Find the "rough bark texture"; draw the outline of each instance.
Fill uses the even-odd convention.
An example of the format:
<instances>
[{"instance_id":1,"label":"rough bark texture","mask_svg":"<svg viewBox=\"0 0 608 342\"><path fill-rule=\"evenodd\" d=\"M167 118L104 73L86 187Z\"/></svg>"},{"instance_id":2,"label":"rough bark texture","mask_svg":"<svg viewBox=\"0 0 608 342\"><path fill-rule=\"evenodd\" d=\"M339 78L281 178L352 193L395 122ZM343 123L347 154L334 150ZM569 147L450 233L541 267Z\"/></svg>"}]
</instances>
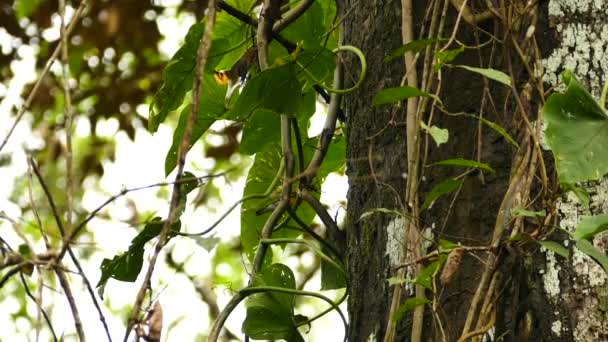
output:
<instances>
[{"instance_id":1,"label":"rough bark texture","mask_svg":"<svg viewBox=\"0 0 608 342\"><path fill-rule=\"evenodd\" d=\"M401 45L400 0L382 0L378 1L345 1L340 5L343 12L358 3L346 19L344 27L345 44L357 45L367 56L368 78L357 91L345 99L348 129L347 170L349 181L347 224L348 248L347 258L351 284L349 304L350 330L348 334L350 341L364 341L373 336L382 338L388 313L389 301L389 289L386 279L390 277L387 249L387 226L395 217L378 213L364 220L358 220L362 213L377 208L399 209L397 196L403 197L405 182L403 176L407 169L404 127L398 127L388 124L395 112L394 121L404 122L403 111L396 111L390 106L372 107L372 98L381 88L398 86L404 71L403 63L399 61L388 64L382 61L390 51ZM351 62L348 71L355 74L359 64L352 58L347 59ZM347 70L345 79L351 80ZM376 179L384 184L375 183ZM403 227L398 227L399 233Z\"/></svg>"}]
</instances>

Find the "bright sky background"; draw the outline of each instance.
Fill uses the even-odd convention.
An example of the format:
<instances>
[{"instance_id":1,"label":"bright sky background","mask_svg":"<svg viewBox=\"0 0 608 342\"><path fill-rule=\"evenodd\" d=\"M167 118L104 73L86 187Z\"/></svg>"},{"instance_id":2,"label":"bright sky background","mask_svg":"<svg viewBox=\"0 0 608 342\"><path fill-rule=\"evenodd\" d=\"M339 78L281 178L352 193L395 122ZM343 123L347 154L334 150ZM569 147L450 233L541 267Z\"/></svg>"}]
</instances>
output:
<instances>
[{"instance_id":1,"label":"bright sky background","mask_svg":"<svg viewBox=\"0 0 608 342\"><path fill-rule=\"evenodd\" d=\"M165 150L170 146L172 128L163 124L153 137L143 128L136 130L135 141L131 141L123 132L117 132L118 124L115 118L99 122L97 133L101 136L113 137L116 142L116 161L104 163L104 175L98 183L85 179L86 192L82 201L83 208L90 212L110 197L123 189L147 185L165 180L163 173ZM156 212L161 216L166 216L168 201L156 197L157 188L129 194L106 207L103 212L108 213L111 219L94 219L87 228L94 232L97 251L82 267L94 286L100 276L99 266L103 258L108 258L127 249L131 239L137 233L119 221L131 217L127 199L135 201L139 212ZM188 280L163 267L164 261L160 257L153 279L154 284L165 284L165 288L157 285L155 289L163 308L164 334L172 323L180 322L171 329L171 341L191 341L198 330L209 325L206 308ZM11 69L15 77L7 84L0 84L0 141L4 139L23 100L20 96L24 86L36 80L35 62L38 57L38 50L27 45L18 45L0 25L0 53L7 53L16 47L19 58L11 63ZM12 160L10 166L0 168L0 211L18 222L21 216L20 203L14 203L9 200L16 179L23 176L27 169L25 149L42 148L42 142L30 129L31 116L26 114L1 154L11 154ZM112 279L108 281L104 304L110 308L104 310L114 339L122 340L125 318L110 314L110 310L121 310L124 306L132 304L142 278L142 274L136 283L120 282ZM175 15L179 0L161 1L168 8L156 20L164 37L159 47L164 56L171 56L182 43L174 37L184 37L194 18L188 14ZM221 186L222 200L213 213L201 207L194 212L190 207L182 218L183 224L191 231L197 231L213 222L229 206L241 197L245 179L228 184L222 177L215 181ZM19 301L8 297L1 305L0 316L1 340L12 341L34 340L34 332L24 318L13 323L10 314L19 310ZM186 261L186 270L189 274L204 277L210 274L211 254L199 247L193 240L181 238L174 254L178 261ZM72 274L71 278L86 333L90 341L105 341L98 317L89 297L83 290L79 277ZM310 341L340 341L343 337L342 324L337 313L332 313L313 323L311 332L306 338ZM73 331L73 320L65 298L45 288L44 298L48 304L52 295L54 304L50 314L57 334ZM331 191L324 187L321 200L330 206L332 216L338 210L338 201L345 201L347 186L346 178L332 173L325 184L331 184ZM240 222L239 209L235 209L214 232L224 240L238 235ZM15 247L22 243L7 220L0 220L0 235ZM187 168L202 176L212 166L213 160L188 158ZM239 335L244 313L242 305L229 319L228 327ZM76 118L76 137L90 135L88 120ZM310 132L317 135L320 131L325 116L319 112L314 118ZM216 291L220 308L228 301L231 292L218 286ZM59 18L52 18L56 28L45 31L44 38L55 41L58 37ZM319 311L319 307L304 305L300 313L310 316ZM309 284L307 290L317 291L320 281L318 273ZM202 144L196 144L190 152L191 156L203 156ZM36 305L29 300L27 309L32 317L36 316ZM22 284L14 280L6 284L3 292ZM136 112L147 116L148 107L140 104ZM47 329L43 327L41 341L47 341L49 337ZM298 261L292 258L283 262L293 267ZM57 63L51 71L58 76L60 69ZM44 251L44 245L35 245L37 253ZM336 298L335 292L324 293L331 298ZM251 158L246 157L241 162L251 164ZM342 304L342 310L346 315L346 306ZM176 239L165 248L170 248Z\"/></svg>"}]
</instances>

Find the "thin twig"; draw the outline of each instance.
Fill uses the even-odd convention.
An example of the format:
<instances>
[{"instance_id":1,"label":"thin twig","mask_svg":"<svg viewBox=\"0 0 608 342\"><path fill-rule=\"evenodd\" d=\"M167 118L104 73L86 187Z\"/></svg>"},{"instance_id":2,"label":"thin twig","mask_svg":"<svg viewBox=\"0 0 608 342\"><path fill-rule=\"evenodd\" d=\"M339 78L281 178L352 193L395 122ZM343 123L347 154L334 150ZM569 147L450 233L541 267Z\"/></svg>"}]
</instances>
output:
<instances>
[{"instance_id":1,"label":"thin twig","mask_svg":"<svg viewBox=\"0 0 608 342\"><path fill-rule=\"evenodd\" d=\"M72 293L71 288L69 281L66 276L64 271L59 268L56 268L55 271L61 286L63 288L65 296L69 304L72 314L74 321L75 328L80 341L82 342L86 341L84 332L80 318L79 311Z\"/></svg>"},{"instance_id":2,"label":"thin twig","mask_svg":"<svg viewBox=\"0 0 608 342\"><path fill-rule=\"evenodd\" d=\"M178 148L177 155L178 162L176 180L182 176L185 164L185 160L195 120L199 109L202 84L202 78L211 45L211 41L213 29L215 23L216 11L215 0L210 0L208 4L204 34L197 50L196 65L196 75L194 81L192 95L192 104L186 127ZM170 204L168 217L163 226L154 249L154 252L149 262L148 268L141 286L137 294L127 325L124 340L126 342L133 327L136 323L146 293L147 285L150 283L155 264L159 254L166 242L170 228L176 218L180 200L181 185L176 182L174 185Z\"/></svg>"}]
</instances>

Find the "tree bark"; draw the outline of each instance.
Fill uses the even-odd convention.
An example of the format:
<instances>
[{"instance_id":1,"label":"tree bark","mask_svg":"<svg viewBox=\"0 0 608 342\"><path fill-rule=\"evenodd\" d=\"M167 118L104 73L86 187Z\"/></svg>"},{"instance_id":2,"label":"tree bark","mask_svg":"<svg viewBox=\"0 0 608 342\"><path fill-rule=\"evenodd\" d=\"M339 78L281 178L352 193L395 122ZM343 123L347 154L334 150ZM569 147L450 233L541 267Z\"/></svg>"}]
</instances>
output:
<instances>
[{"instance_id":1,"label":"tree bark","mask_svg":"<svg viewBox=\"0 0 608 342\"><path fill-rule=\"evenodd\" d=\"M349 183L347 225L347 263L351 287L349 299L349 341L383 341L388 318L392 289L386 280L395 274L393 267L401 260L404 223L397 215L376 213L361 220L361 215L378 208L402 211L407 168L404 109L390 105L372 107L372 98L380 89L399 86L404 70L402 58L386 64L383 59L401 44L401 2L397 0L360 1L345 0L338 4L344 19L344 43L360 47L368 59L368 76L362 87L345 99L347 122L347 172ZM506 249L501 254L498 270L503 276L498 279L500 290L495 310L496 320L487 337L493 340L516 341L584 341L608 339L606 275L593 261L574 250L573 262L569 263L551 253L539 253L536 248L516 252ZM480 175L476 171L464 177L464 186L454 195L443 197L422 215L419 229L436 241L443 239L469 246L489 245L501 201L507 189L512 160L517 151L498 134L472 119L435 113L433 124L449 130L449 142L438 147L429 139L428 159L422 170L424 177L420 192L425 195L435 184L462 173L451 168L427 167L433 162L450 158L477 159L492 166L497 172ZM553 86L563 68L576 66L574 72L597 92L603 86L597 81L608 74L607 49L608 26L603 15L608 4L598 1L572 8L566 0L552 0L541 3L534 28L546 72L544 80ZM480 280L485 256L476 257L466 254L454 280L446 287L437 291L438 317L443 321L447 341L455 341L460 336L473 294ZM458 68L443 68L441 98L448 111L479 114L485 85L482 78ZM511 58L514 74L524 79L530 77L514 51L489 46L474 50L466 50L453 63L508 71L507 58ZM505 86L492 82L489 89L496 103L493 109L485 101L484 118L501 125L517 139L522 137L521 121L514 120L518 109ZM596 214L608 212L608 180L589 185L593 203L587 211ZM561 202L562 227L572 230L583 210L568 198ZM456 38L468 46L474 46L487 39L472 26L462 22ZM428 307L425 313L424 337L431 341L443 340ZM419 38L429 2L415 0L415 37ZM406 316L399 324L396 341L409 341L411 318ZM495 20L479 23L481 29L501 36L503 32ZM450 34L458 12L450 6L446 20L446 37ZM535 96L530 103L530 120L534 120L541 107L540 96ZM358 66L354 58L347 57L347 69L354 73ZM595 245L606 249L608 238L596 238ZM543 156L551 172L552 155L548 152ZM413 294L409 289L404 292L402 301ZM584 20L583 24L573 22L573 18ZM492 53L493 65L486 65Z\"/></svg>"}]
</instances>

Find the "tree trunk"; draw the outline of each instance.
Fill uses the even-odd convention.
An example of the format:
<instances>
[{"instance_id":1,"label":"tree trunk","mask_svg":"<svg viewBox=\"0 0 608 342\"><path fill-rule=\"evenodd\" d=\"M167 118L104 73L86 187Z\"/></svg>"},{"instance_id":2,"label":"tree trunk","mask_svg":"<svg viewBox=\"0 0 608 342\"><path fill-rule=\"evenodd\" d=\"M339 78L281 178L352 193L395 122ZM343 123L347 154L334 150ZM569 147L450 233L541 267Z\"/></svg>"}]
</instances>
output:
<instances>
[{"instance_id":1,"label":"tree trunk","mask_svg":"<svg viewBox=\"0 0 608 342\"><path fill-rule=\"evenodd\" d=\"M400 210L404 201L407 167L405 121L405 110L392 105L372 107L372 98L380 89L399 86L405 71L402 58L385 64L384 58L401 45L401 0L360 1L343 0L339 7L344 16L344 43L360 47L367 57L368 75L365 83L345 100L348 139L347 172L349 183L347 225L347 260L351 289L349 300L350 325L348 335L350 341L383 341L389 316L392 288L386 280L395 275L394 268L402 257L404 221L398 215L376 213L361 220L361 215L378 208ZM495 317L494 325L485 336L490 340L519 341L577 341L606 340L608 335L606 274L592 261L575 250L571 265L550 253L540 253L537 247L515 251L501 246L499 255ZM517 151L498 134L470 117L446 115L435 110L433 125L450 130L449 142L438 147L428 136L428 158L421 171L423 177L419 192L421 201L432 187L442 181L461 174L463 169L429 167L433 162L450 158L476 159L493 167L496 173L472 172L465 176L462 188L454 194L442 197L420 217L419 230L436 242L442 239L468 246L487 246L491 243L498 212L508 187L512 163ZM604 17L592 13L605 11L608 5L601 1L578 7L577 19L586 19L585 24L577 24L563 18L573 18L571 11L560 17L556 16L570 1L554 0L540 4L535 22L523 22L519 33L522 39L534 24L534 32L546 70L545 81L553 85L562 69L576 67L575 74L589 82L597 95L601 85L598 80L608 73L606 51L608 32ZM526 132L509 88L491 81L488 89L495 103L491 105L483 98L485 84L482 78L466 70L443 67L440 97L448 112L479 115L481 107L484 118L501 125L520 143ZM425 310L423 336L428 341L456 341L461 335L470 304L484 269L487 253L469 254L464 257L452 283L436 291L437 311ZM509 58L518 92L530 77L513 47L489 44L479 49L467 49L451 63L509 71ZM590 185L593 202L588 210L595 214L608 212L608 181ZM424 18L431 1L414 1L415 39L426 38L429 23ZM477 46L489 37L462 21L456 38L468 46ZM560 205L563 227L572 230L583 208L566 198ZM410 340L411 314L399 322L395 341ZM478 23L479 28L502 38L505 33L497 19ZM450 37L458 13L451 4L447 13L444 37ZM540 95L533 95L529 103L529 121L534 121L541 107ZM543 155L551 178L552 155L547 152ZM347 70L357 70L356 59L347 57ZM405 289L401 302L413 295L410 288ZM606 238L596 240L596 246L608 246ZM437 319L441 320L445 336L439 332ZM531 199L540 191L535 187L530 194ZM427 28L423 36L419 35L424 24ZM425 121L429 114L428 110L422 116Z\"/></svg>"}]
</instances>

